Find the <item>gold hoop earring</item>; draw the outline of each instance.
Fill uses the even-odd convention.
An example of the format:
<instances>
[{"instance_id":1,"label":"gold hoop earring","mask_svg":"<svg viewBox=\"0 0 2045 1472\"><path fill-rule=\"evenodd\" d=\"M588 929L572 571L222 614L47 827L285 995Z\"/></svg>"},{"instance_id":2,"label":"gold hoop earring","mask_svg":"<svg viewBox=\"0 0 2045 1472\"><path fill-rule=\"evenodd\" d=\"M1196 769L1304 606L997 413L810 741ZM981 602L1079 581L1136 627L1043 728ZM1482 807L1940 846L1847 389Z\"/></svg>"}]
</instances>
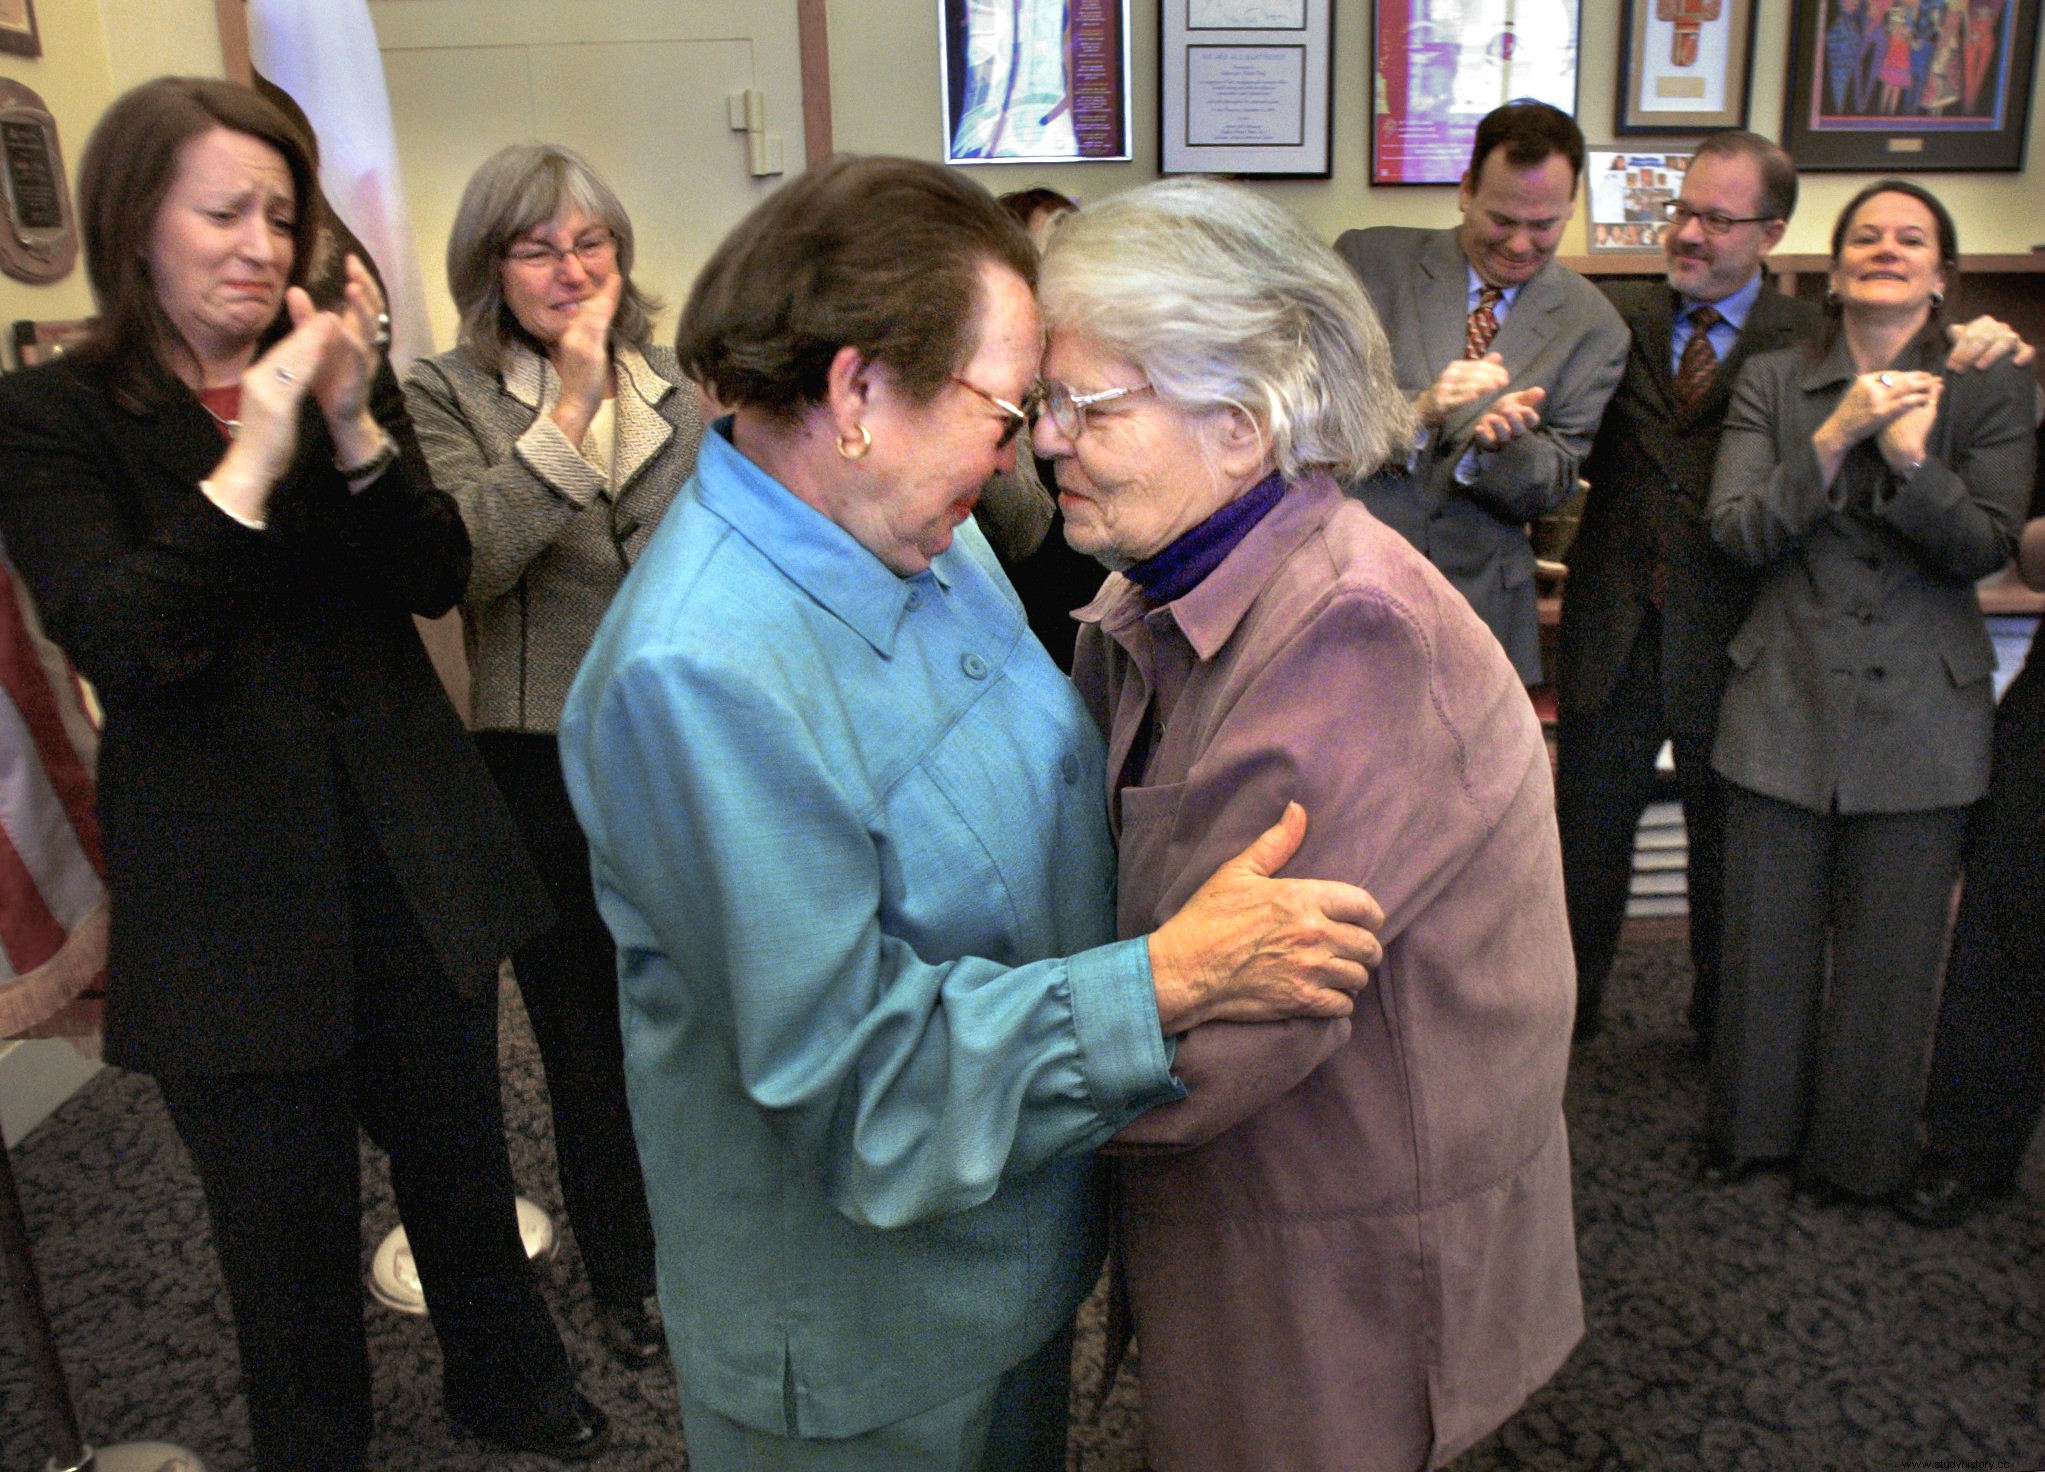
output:
<instances>
[{"instance_id":1,"label":"gold hoop earring","mask_svg":"<svg viewBox=\"0 0 2045 1472\"><path fill-rule=\"evenodd\" d=\"M839 437L837 444L838 453L845 459L855 461L862 459L871 448L872 438L869 431L863 423L856 426L858 441L855 448L851 443L850 437L844 436Z\"/></svg>"}]
</instances>

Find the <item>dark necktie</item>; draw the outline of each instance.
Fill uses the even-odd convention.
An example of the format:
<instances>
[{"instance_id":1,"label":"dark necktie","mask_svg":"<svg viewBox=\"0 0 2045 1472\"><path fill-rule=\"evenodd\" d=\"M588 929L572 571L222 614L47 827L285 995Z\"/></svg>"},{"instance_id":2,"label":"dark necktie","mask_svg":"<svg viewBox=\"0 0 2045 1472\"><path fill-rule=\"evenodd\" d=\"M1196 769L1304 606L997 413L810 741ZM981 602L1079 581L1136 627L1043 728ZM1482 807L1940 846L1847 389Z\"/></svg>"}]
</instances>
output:
<instances>
[{"instance_id":1,"label":"dark necktie","mask_svg":"<svg viewBox=\"0 0 2045 1472\"><path fill-rule=\"evenodd\" d=\"M1694 410L1706 394L1716 374L1719 360L1709 338L1709 327L1722 320L1721 314L1710 305L1700 305L1689 314L1691 332L1679 362L1674 385L1677 398L1686 412Z\"/></svg>"},{"instance_id":2,"label":"dark necktie","mask_svg":"<svg viewBox=\"0 0 2045 1472\"><path fill-rule=\"evenodd\" d=\"M1466 324L1466 358L1474 360L1484 356L1500 327L1494 309L1503 299L1503 289L1487 285L1481 288L1477 306L1469 313Z\"/></svg>"}]
</instances>

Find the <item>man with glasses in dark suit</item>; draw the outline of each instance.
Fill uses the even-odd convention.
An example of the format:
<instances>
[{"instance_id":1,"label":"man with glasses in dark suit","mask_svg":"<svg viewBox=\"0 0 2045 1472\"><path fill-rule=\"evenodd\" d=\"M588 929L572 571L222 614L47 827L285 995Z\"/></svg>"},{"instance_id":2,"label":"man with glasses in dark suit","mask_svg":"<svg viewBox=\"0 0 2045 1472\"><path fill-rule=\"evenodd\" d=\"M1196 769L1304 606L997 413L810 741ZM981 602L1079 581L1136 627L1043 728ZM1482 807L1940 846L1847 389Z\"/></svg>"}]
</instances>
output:
<instances>
[{"instance_id":1,"label":"man with glasses in dark suit","mask_svg":"<svg viewBox=\"0 0 2045 1472\"><path fill-rule=\"evenodd\" d=\"M1747 614L1753 577L1716 548L1703 517L1721 429L1739 367L1754 354L1811 340L1821 319L1816 306L1776 291L1762 263L1783 236L1798 196L1794 161L1775 143L1749 131L1727 131L1704 138L1693 154L1677 198L1666 205L1666 281L1611 281L1602 286L1633 335L1624 370L1582 469L1591 488L1569 562L1560 633L1557 797L1566 889L1578 974L1577 1040L1594 1038L1630 887L1635 829L1654 788L1656 756L1670 743L1687 828L1689 937L1694 976L1689 1015L1701 1051L1709 1045L1717 997L1723 879L1723 791L1709 758L1728 667L1725 649ZM1952 367L1981 366L2023 346L2003 323L1983 317L1957 331Z\"/></svg>"}]
</instances>

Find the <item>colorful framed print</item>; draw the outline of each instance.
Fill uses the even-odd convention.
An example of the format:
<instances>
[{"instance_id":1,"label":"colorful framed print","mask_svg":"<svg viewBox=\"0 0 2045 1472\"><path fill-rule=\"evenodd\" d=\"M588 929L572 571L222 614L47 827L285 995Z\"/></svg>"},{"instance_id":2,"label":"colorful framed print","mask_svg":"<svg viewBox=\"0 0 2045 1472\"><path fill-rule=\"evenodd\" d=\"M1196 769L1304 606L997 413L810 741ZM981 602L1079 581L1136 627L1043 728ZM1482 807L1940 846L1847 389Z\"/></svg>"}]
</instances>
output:
<instances>
[{"instance_id":1,"label":"colorful framed print","mask_svg":"<svg viewBox=\"0 0 2045 1472\"><path fill-rule=\"evenodd\" d=\"M1127 161L1131 156L1128 0L939 0L945 162L959 164Z\"/></svg>"},{"instance_id":2,"label":"colorful framed print","mask_svg":"<svg viewBox=\"0 0 2045 1472\"><path fill-rule=\"evenodd\" d=\"M1580 7L1577 0L1377 0L1374 42L1371 182L1376 185L1457 183L1463 175L1478 121L1508 100L1534 99L1576 114Z\"/></svg>"},{"instance_id":3,"label":"colorful framed print","mask_svg":"<svg viewBox=\"0 0 2045 1472\"><path fill-rule=\"evenodd\" d=\"M1594 146L1586 151L1585 184L1587 239L1591 254L1660 252L1663 233L1669 228L1663 207L1679 195L1690 158L1688 151L1642 153Z\"/></svg>"},{"instance_id":4,"label":"colorful framed print","mask_svg":"<svg viewBox=\"0 0 2045 1472\"><path fill-rule=\"evenodd\" d=\"M1783 143L1803 170L1859 171L2014 170L2022 169L2041 0L1795 0Z\"/></svg>"}]
</instances>

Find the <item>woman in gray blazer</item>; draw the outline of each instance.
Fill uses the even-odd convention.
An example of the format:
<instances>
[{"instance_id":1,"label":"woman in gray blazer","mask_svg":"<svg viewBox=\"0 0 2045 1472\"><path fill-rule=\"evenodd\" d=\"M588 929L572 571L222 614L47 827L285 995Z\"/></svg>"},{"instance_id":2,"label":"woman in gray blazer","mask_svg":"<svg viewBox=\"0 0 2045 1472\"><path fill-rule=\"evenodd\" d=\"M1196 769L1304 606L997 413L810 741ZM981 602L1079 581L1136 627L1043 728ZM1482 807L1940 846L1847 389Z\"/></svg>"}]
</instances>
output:
<instances>
[{"instance_id":1,"label":"woman in gray blazer","mask_svg":"<svg viewBox=\"0 0 2045 1472\"><path fill-rule=\"evenodd\" d=\"M559 923L514 953L514 967L547 1074L563 1195L613 1352L634 1365L657 1359L664 1347L655 1309L652 1234L624 1091L614 948L594 904L587 848L562 782L555 731L568 686L612 597L693 466L702 431L697 399L670 350L649 344L656 304L630 282L634 235L623 205L584 159L557 145L513 145L484 162L467 186L448 243L448 281L462 318L458 348L412 368L405 393L435 482L456 500L474 546L474 567L463 607L476 739L547 885Z\"/></svg>"},{"instance_id":2,"label":"woman in gray blazer","mask_svg":"<svg viewBox=\"0 0 2045 1472\"><path fill-rule=\"evenodd\" d=\"M1956 232L1944 206L1920 186L1891 178L1865 188L1844 208L1833 231L1828 332L1815 350L1788 349L1755 357L1740 377L1721 443L1709 509L1714 536L1729 553L1764 573L1753 611L1728 649L1734 669L1721 712L1713 764L1729 781L1724 993L1712 1054L1706 1177L1727 1180L1765 1162L1791 1161L1815 1193L1881 1198L1901 1186L1911 1159L1950 900L1959 867L1966 808L1986 791L1995 660L1973 585L2005 565L2014 550L2032 478L2034 385L2028 373L2009 366L1947 376L1940 307L1958 264Z\"/></svg>"}]
</instances>

